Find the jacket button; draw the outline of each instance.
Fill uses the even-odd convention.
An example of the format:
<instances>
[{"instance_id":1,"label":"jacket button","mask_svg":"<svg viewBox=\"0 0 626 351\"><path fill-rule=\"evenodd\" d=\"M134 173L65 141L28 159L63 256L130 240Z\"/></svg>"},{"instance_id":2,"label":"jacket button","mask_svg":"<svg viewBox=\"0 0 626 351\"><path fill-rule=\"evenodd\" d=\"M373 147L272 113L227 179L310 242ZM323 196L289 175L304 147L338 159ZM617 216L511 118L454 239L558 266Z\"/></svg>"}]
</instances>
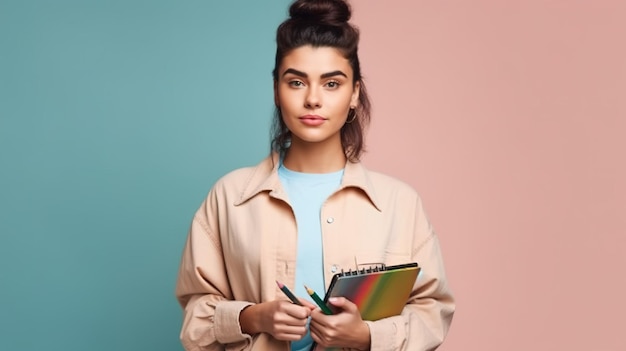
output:
<instances>
[{"instance_id":1,"label":"jacket button","mask_svg":"<svg viewBox=\"0 0 626 351\"><path fill-rule=\"evenodd\" d=\"M335 265L332 265L330 271L331 269L331 273L336 273L338 269L339 268Z\"/></svg>"},{"instance_id":2,"label":"jacket button","mask_svg":"<svg viewBox=\"0 0 626 351\"><path fill-rule=\"evenodd\" d=\"M328 217L327 219L327 223L331 224L332 223L334 222L334 218L332 217Z\"/></svg>"}]
</instances>

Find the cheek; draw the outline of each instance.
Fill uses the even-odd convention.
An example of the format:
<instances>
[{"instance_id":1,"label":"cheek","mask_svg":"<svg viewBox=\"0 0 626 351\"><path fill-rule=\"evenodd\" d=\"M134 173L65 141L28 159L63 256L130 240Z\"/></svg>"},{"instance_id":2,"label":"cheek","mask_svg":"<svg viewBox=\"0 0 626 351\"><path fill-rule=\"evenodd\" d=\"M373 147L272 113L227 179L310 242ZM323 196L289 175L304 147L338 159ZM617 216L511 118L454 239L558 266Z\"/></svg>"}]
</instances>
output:
<instances>
[{"instance_id":1,"label":"cheek","mask_svg":"<svg viewBox=\"0 0 626 351\"><path fill-rule=\"evenodd\" d=\"M286 91L282 89L278 89L275 94L275 99L277 103L281 106L288 104L290 100L289 95Z\"/></svg>"},{"instance_id":2,"label":"cheek","mask_svg":"<svg viewBox=\"0 0 626 351\"><path fill-rule=\"evenodd\" d=\"M284 93L279 93L276 99L279 107L283 114L288 113L300 107L298 96L293 93L286 93L282 92Z\"/></svg>"},{"instance_id":3,"label":"cheek","mask_svg":"<svg viewBox=\"0 0 626 351\"><path fill-rule=\"evenodd\" d=\"M335 106L339 109L343 110L347 113L349 109L353 104L352 96L351 94L349 95L347 94L342 96L335 101Z\"/></svg>"}]
</instances>

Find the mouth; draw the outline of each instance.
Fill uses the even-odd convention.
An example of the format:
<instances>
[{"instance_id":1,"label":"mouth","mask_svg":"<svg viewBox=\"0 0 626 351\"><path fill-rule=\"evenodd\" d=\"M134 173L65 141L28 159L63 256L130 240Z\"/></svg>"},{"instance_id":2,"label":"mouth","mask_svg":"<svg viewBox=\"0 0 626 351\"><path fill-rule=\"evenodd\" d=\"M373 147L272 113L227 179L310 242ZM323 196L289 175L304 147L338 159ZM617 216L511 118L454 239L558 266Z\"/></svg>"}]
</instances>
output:
<instances>
[{"instance_id":1,"label":"mouth","mask_svg":"<svg viewBox=\"0 0 626 351\"><path fill-rule=\"evenodd\" d=\"M327 119L321 116L317 115L303 115L305 116L300 116L299 119L302 124L306 126L313 127L318 127L324 124Z\"/></svg>"},{"instance_id":2,"label":"mouth","mask_svg":"<svg viewBox=\"0 0 626 351\"><path fill-rule=\"evenodd\" d=\"M323 117L318 115L306 115L298 117L300 120L317 121L323 121L327 119Z\"/></svg>"}]
</instances>

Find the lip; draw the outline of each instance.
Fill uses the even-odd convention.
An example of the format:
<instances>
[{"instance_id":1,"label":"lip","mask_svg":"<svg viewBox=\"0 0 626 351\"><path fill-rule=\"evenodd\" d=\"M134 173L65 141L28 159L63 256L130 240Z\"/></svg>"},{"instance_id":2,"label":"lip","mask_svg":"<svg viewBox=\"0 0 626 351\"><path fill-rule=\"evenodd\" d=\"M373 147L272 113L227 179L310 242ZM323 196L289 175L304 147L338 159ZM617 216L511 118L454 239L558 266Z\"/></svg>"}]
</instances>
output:
<instances>
[{"instance_id":1,"label":"lip","mask_svg":"<svg viewBox=\"0 0 626 351\"><path fill-rule=\"evenodd\" d=\"M311 126L318 126L322 124L327 120L323 117L318 115L303 115L305 116L300 116L299 119L303 124Z\"/></svg>"}]
</instances>

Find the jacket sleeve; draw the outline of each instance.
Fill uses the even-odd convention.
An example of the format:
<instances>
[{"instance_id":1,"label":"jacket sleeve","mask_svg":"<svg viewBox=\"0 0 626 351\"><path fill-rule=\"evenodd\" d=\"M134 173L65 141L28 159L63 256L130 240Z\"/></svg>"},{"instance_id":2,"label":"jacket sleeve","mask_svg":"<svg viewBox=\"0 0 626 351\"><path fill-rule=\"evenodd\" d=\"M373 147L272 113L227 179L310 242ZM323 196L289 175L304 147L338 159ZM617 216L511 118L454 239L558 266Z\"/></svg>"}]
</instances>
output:
<instances>
[{"instance_id":1,"label":"jacket sleeve","mask_svg":"<svg viewBox=\"0 0 626 351\"><path fill-rule=\"evenodd\" d=\"M412 253L413 260L419 263L421 270L408 302L401 315L383 319L378 321L368 321L371 335L371 351L392 351L405 350L418 351L435 350L443 341L449 329L455 309L454 299L448 286L438 239L423 210L421 203L418 197Z\"/></svg>"},{"instance_id":2,"label":"jacket sleeve","mask_svg":"<svg viewBox=\"0 0 626 351\"><path fill-rule=\"evenodd\" d=\"M241 301L234 301L229 286L222 248L217 230L217 217L212 210L211 200L214 195L212 192L194 216L182 256L176 287L176 297L184 310L182 330L180 336L182 343L186 351L225 350L244 350L249 348L252 336L242 333L239 318L240 311L253 303Z\"/></svg>"}]
</instances>

